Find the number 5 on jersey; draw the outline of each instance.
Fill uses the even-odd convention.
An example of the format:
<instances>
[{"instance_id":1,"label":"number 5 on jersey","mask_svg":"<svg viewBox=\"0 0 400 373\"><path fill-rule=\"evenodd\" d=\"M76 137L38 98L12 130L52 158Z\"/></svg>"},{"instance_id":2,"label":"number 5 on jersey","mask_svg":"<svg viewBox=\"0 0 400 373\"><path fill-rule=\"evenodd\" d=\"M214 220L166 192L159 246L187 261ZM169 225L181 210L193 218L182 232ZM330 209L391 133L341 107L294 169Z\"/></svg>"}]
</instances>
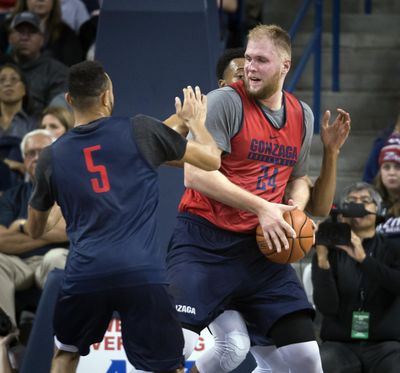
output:
<instances>
[{"instance_id":1,"label":"number 5 on jersey","mask_svg":"<svg viewBox=\"0 0 400 373\"><path fill-rule=\"evenodd\" d=\"M101 145L97 145L89 147L83 149L87 170L91 173L98 174L96 178L91 178L91 183L93 191L97 193L104 193L110 191L110 186L106 167L103 165L94 165L93 160L92 153L101 149ZM101 180L101 183L98 181Z\"/></svg>"}]
</instances>

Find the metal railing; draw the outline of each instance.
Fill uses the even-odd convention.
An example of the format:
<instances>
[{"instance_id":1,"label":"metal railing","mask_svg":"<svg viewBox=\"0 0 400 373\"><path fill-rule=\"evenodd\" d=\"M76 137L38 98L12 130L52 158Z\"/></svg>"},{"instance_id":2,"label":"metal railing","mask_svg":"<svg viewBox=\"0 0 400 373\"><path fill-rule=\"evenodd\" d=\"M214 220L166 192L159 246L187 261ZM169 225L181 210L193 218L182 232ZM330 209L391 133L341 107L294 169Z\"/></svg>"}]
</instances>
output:
<instances>
[{"instance_id":1,"label":"metal railing","mask_svg":"<svg viewBox=\"0 0 400 373\"><path fill-rule=\"evenodd\" d=\"M314 2L314 30L310 40L306 47L294 72L290 81L286 86L286 90L290 92L294 91L301 75L311 55L314 54L313 85L313 101L314 123L314 132L319 133L319 126L321 106L321 49L322 27L322 0L305 0L297 14L295 19L289 31L292 41L294 40L301 22L307 13L312 2Z\"/></svg>"}]
</instances>

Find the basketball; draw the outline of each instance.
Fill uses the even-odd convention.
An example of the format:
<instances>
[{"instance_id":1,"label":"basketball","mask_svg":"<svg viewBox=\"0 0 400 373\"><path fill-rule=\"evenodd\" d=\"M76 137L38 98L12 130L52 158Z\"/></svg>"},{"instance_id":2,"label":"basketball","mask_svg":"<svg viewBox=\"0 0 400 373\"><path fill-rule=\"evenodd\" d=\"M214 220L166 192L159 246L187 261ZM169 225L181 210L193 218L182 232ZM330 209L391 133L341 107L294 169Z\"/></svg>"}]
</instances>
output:
<instances>
[{"instance_id":1,"label":"basketball","mask_svg":"<svg viewBox=\"0 0 400 373\"><path fill-rule=\"evenodd\" d=\"M304 257L310 250L313 244L314 228L312 220L302 211L298 209L286 212L282 215L285 220L295 231L297 235L295 239L287 236L289 247L287 250L282 247L281 252L277 252L275 248L271 248L267 246L261 226L257 226L256 233L256 239L259 249L265 256L270 261L283 264L296 262Z\"/></svg>"}]
</instances>

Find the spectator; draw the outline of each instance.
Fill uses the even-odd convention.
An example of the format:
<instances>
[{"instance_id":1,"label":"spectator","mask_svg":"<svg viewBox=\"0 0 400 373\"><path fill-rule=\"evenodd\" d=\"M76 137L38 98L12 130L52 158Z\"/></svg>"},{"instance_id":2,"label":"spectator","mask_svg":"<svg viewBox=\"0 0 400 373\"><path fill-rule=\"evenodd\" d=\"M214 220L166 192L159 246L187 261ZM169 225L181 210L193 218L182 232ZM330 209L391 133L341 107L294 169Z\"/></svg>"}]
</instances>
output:
<instances>
[{"instance_id":1,"label":"spectator","mask_svg":"<svg viewBox=\"0 0 400 373\"><path fill-rule=\"evenodd\" d=\"M86 22L81 25L79 32L79 36L83 50L83 54L87 60L93 60L95 53L95 43L97 31L99 17L102 0L98 0L98 8L92 11L90 17Z\"/></svg>"},{"instance_id":2,"label":"spectator","mask_svg":"<svg viewBox=\"0 0 400 373\"><path fill-rule=\"evenodd\" d=\"M36 130L26 134L21 143L24 159L24 164L31 180L6 191L0 199L0 281L1 285L0 300L0 306L11 319L16 326L14 291L28 289L35 284L42 288L47 277L48 272L55 268L63 268L68 251L64 247L67 241L65 226L63 219L50 231L40 239L32 239L25 233L24 226L27 215L28 201L31 194L34 175L39 154L44 148L52 143L53 138L46 130Z\"/></svg>"},{"instance_id":3,"label":"spectator","mask_svg":"<svg viewBox=\"0 0 400 373\"><path fill-rule=\"evenodd\" d=\"M74 30L77 35L81 26L85 22L90 18L86 5L80 0L61 0L61 8L62 18L65 23L69 25L70 28Z\"/></svg>"},{"instance_id":4,"label":"spectator","mask_svg":"<svg viewBox=\"0 0 400 373\"><path fill-rule=\"evenodd\" d=\"M11 365L10 358L9 360L10 352L10 346L14 341L15 343L18 333L14 331L8 334L3 336L4 335L0 334L0 372L5 373L12 373L13 371ZM0 312L2 312L1 308Z\"/></svg>"},{"instance_id":5,"label":"spectator","mask_svg":"<svg viewBox=\"0 0 400 373\"><path fill-rule=\"evenodd\" d=\"M393 135L388 138L386 146L381 149L378 160L380 168L376 178L376 186L383 198L383 203L387 220L382 224L378 226L378 232L398 239L400 232L400 139L397 135Z\"/></svg>"},{"instance_id":6,"label":"spectator","mask_svg":"<svg viewBox=\"0 0 400 373\"><path fill-rule=\"evenodd\" d=\"M18 67L12 64L6 64L0 67L0 160L0 192L1 192L21 182L25 171L22 161L19 144L24 135L36 127L35 121L27 114L28 110L28 85L22 73Z\"/></svg>"},{"instance_id":7,"label":"spectator","mask_svg":"<svg viewBox=\"0 0 400 373\"><path fill-rule=\"evenodd\" d=\"M383 236L375 231L376 215L380 211L381 198L378 192L368 183L356 183L347 188L342 195L341 206L345 202L364 203L364 208L372 213L363 217L342 219L349 224L352 231L350 244L329 247L318 245L312 263L312 279L314 290L314 301L317 308L322 314L321 338L322 342L320 349L324 373L376 373L380 372L391 373L399 372L400 360L400 247L398 243Z\"/></svg>"},{"instance_id":8,"label":"spectator","mask_svg":"<svg viewBox=\"0 0 400 373\"><path fill-rule=\"evenodd\" d=\"M55 106L53 107L46 108L42 114L40 128L48 130L56 139L65 133L74 126L74 117L72 113L68 110L63 107L57 107Z\"/></svg>"},{"instance_id":9,"label":"spectator","mask_svg":"<svg viewBox=\"0 0 400 373\"><path fill-rule=\"evenodd\" d=\"M380 151L385 145L388 139L392 135L400 135L400 114L399 112L397 119L393 125L389 126L383 130L381 134L375 139L364 169L363 180L368 183L372 183L378 172L379 168L378 160Z\"/></svg>"},{"instance_id":10,"label":"spectator","mask_svg":"<svg viewBox=\"0 0 400 373\"><path fill-rule=\"evenodd\" d=\"M40 28L43 34L42 52L49 55L66 65L70 66L82 60L82 48L77 34L66 24L62 21L60 0L17 0L14 10L7 18L0 30L0 42L2 53L8 53L12 52L12 46L8 37L10 31L11 23L17 14L28 11L37 15L40 21Z\"/></svg>"},{"instance_id":11,"label":"spectator","mask_svg":"<svg viewBox=\"0 0 400 373\"><path fill-rule=\"evenodd\" d=\"M66 78L68 70L66 66L52 58L41 53L41 48L45 39L40 29L40 20L33 13L27 12L23 12L16 15L11 24L10 40L10 44L13 48L12 61L17 64L24 73L29 85L33 111L34 114L40 114L45 108L51 104L52 100L57 98L57 95L63 95L66 89Z\"/></svg>"}]
</instances>

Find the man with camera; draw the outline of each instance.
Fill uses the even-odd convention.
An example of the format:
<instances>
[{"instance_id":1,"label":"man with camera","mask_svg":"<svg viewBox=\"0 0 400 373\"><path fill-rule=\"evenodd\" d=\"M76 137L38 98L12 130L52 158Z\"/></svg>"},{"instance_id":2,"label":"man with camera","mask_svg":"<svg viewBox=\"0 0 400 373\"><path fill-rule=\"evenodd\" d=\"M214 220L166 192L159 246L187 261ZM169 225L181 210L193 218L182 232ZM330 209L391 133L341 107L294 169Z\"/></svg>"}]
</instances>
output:
<instances>
[{"instance_id":1,"label":"man with camera","mask_svg":"<svg viewBox=\"0 0 400 373\"><path fill-rule=\"evenodd\" d=\"M376 223L381 207L381 197L370 184L358 182L348 187L342 195L338 212L342 223L328 223L332 236L317 237L316 253L313 258L312 269L312 277L315 305L322 315L321 337L322 343L320 350L324 373L397 373L400 365L400 241L392 240L376 233ZM342 232L341 239L338 241L338 226ZM349 233L348 242L343 241L347 231ZM347 229L342 225L347 223Z\"/></svg>"}]
</instances>

